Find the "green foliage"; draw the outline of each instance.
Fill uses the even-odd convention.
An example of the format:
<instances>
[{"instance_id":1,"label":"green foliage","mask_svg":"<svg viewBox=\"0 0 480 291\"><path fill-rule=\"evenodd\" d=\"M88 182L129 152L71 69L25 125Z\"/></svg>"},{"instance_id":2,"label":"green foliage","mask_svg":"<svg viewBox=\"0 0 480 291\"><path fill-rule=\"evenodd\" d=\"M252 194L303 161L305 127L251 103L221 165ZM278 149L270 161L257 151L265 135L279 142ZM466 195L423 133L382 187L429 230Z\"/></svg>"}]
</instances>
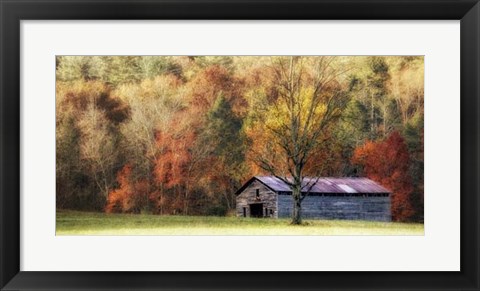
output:
<instances>
[{"instance_id":1,"label":"green foliage","mask_svg":"<svg viewBox=\"0 0 480 291\"><path fill-rule=\"evenodd\" d=\"M91 57L85 56L60 56L56 58L56 63L57 67L56 72L57 79L62 81L85 80L90 80L95 79L99 77L99 62L95 59Z\"/></svg>"},{"instance_id":2,"label":"green foliage","mask_svg":"<svg viewBox=\"0 0 480 291\"><path fill-rule=\"evenodd\" d=\"M237 165L243 162L245 153L245 140L246 138L241 131L242 127L242 119L238 117L233 113L231 104L221 95L219 95L210 111L208 112L206 132L205 138L211 141L215 144L213 154L217 156L221 156L225 158L226 163L232 165Z\"/></svg>"},{"instance_id":3,"label":"green foliage","mask_svg":"<svg viewBox=\"0 0 480 291\"><path fill-rule=\"evenodd\" d=\"M413 179L414 191L411 198L413 206L415 209L415 214L412 220L419 221L423 221L424 196L423 190L424 178L424 154L423 143L424 125L423 114L418 113L404 126L404 135L411 157L410 172Z\"/></svg>"},{"instance_id":4,"label":"green foliage","mask_svg":"<svg viewBox=\"0 0 480 291\"><path fill-rule=\"evenodd\" d=\"M206 68L212 66L218 66L226 68L230 70L234 69L233 68L233 57L229 56L196 56L194 57L196 64L202 68Z\"/></svg>"},{"instance_id":5,"label":"green foliage","mask_svg":"<svg viewBox=\"0 0 480 291\"><path fill-rule=\"evenodd\" d=\"M211 186L209 187L211 192L224 191L224 201L219 203L227 203L218 207L226 208L225 212L234 205L235 198L233 194L238 187L240 187L246 172L245 155L248 144L247 139L242 130L243 120L234 113L230 101L225 98L223 94L219 94L213 105L207 113L206 123L202 133L199 138L199 146L207 147L212 150L208 153L211 157L210 162L211 167L216 169L217 173L208 173Z\"/></svg>"},{"instance_id":6,"label":"green foliage","mask_svg":"<svg viewBox=\"0 0 480 291\"><path fill-rule=\"evenodd\" d=\"M115 86L122 84L137 83L145 79L151 79L161 75L171 74L181 78L183 71L181 65L175 62L171 57L155 56L62 56L56 58L57 74L57 79L63 81L88 80L98 79L110 85Z\"/></svg>"}]
</instances>

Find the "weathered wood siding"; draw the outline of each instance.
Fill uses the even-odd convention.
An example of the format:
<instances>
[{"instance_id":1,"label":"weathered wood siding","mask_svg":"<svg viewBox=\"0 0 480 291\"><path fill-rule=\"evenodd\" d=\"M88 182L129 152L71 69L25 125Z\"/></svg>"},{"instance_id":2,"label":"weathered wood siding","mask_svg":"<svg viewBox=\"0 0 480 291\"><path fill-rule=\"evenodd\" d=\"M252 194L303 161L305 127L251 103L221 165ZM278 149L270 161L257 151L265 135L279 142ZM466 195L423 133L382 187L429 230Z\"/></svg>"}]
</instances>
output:
<instances>
[{"instance_id":1,"label":"weathered wood siding","mask_svg":"<svg viewBox=\"0 0 480 291\"><path fill-rule=\"evenodd\" d=\"M250 209L249 205L256 203L263 203L263 209L267 208L269 212L267 216L274 218L278 218L277 203L277 197L278 195L260 182L258 181L253 181L243 192L237 195L236 202L236 208L237 216L242 217L244 212L244 206L246 209L246 216L250 218ZM256 198L256 190L259 189L259 199ZM270 216L270 210L272 210L272 214Z\"/></svg>"},{"instance_id":2,"label":"weathered wood siding","mask_svg":"<svg viewBox=\"0 0 480 291\"><path fill-rule=\"evenodd\" d=\"M391 221L390 200L390 196L385 197L371 196L307 196L302 203L302 217L308 219L339 219L362 220ZM278 217L291 217L293 205L293 200L291 195L278 195Z\"/></svg>"}]
</instances>

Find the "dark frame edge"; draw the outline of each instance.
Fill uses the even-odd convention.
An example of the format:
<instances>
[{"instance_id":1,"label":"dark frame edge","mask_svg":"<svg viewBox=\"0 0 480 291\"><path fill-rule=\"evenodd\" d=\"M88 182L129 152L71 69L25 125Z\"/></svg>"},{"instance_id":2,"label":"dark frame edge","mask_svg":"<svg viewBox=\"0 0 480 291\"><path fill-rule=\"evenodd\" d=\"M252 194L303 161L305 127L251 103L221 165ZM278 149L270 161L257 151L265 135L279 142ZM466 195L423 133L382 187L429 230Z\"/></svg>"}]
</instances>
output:
<instances>
[{"instance_id":1,"label":"dark frame edge","mask_svg":"<svg viewBox=\"0 0 480 291\"><path fill-rule=\"evenodd\" d=\"M13 194L20 193L20 101L12 96L20 96L20 50L20 24L22 5L16 6L10 2L0 0L1 41L0 46L0 124L0 207L1 214L0 229L0 290L50 289L69 289L86 290L85 286L75 285L80 278L93 278L99 289L112 289L112 285L104 285L120 274L114 272L96 273L86 272L20 272L20 197ZM480 194L479 170L480 154L479 128L480 124L480 87L478 83L480 79L480 4L476 3L461 19L461 96L473 96L477 98L465 98L461 105L462 114L461 118L462 130L468 125L469 134L461 134L461 171L462 191L473 191ZM427 272L422 275L413 274L411 280L407 280L401 288L413 288L416 279L423 277L423 282L417 289L436 286L437 291L442 285L445 290L480 290L479 271L480 258L478 250L480 238L478 228L480 224L478 212L480 208L478 195L462 196L461 207L461 231L462 235L461 246L461 257L462 271L458 273L445 273L445 280L449 280L449 284L436 283L434 274ZM153 273L121 273L126 278L117 285L118 289L136 288L130 282L141 283L135 277L143 277L151 283L165 281L164 290L193 289L194 284L207 289L219 288L230 289L272 289L271 285L250 288L214 285L210 282L217 274L223 274L224 278L248 277L249 273L230 273L203 273L201 278L193 273L187 273L192 279L190 284L184 283L177 287L167 279L181 280L184 275L176 272L157 275ZM388 280L382 279L375 288L389 289ZM394 282L402 278L398 274L387 272L383 276L389 276ZM463 234L477 228L476 234L467 240ZM269 272L264 274L268 283L275 279L275 275ZM364 286L372 283L370 279L361 279L361 275L357 277ZM328 275L341 280L342 274L333 272ZM277 286L278 289L297 289L287 286ZM153 289L152 285L145 285L142 289ZM64 278L56 282L51 281L61 276ZM328 285L328 289L341 290ZM372 276L382 276L379 271ZM304 279L315 277L307 274ZM148 280L155 276L158 280ZM30 10L27 14L36 15ZM44 14L38 19L45 19ZM346 290L351 288L340 288Z\"/></svg>"},{"instance_id":2,"label":"dark frame edge","mask_svg":"<svg viewBox=\"0 0 480 291\"><path fill-rule=\"evenodd\" d=\"M479 83L480 77L480 3L478 3L461 19L461 96L472 96L472 98L464 98L461 103L461 193L466 193L463 191L472 191L478 195L462 195L461 200L461 260L462 272L471 282L475 289L480 289L479 269L480 263L479 247L480 237L480 218L479 214L480 208L480 173L479 169L480 163L480 87ZM471 229L477 229L477 233L470 239L466 239L465 234ZM469 249L472 253L466 254L465 249ZM469 129L468 135L465 131L465 127Z\"/></svg>"},{"instance_id":3,"label":"dark frame edge","mask_svg":"<svg viewBox=\"0 0 480 291\"><path fill-rule=\"evenodd\" d=\"M6 285L12 278L20 273L20 173L20 98L14 98L20 95L20 67L19 63L20 53L19 49L20 45L19 20L17 13L10 13L11 9L7 3L0 1L0 25L1 29L0 50L0 81L0 170L0 207L1 211L0 232L0 240L1 244L0 255L0 288Z\"/></svg>"}]
</instances>

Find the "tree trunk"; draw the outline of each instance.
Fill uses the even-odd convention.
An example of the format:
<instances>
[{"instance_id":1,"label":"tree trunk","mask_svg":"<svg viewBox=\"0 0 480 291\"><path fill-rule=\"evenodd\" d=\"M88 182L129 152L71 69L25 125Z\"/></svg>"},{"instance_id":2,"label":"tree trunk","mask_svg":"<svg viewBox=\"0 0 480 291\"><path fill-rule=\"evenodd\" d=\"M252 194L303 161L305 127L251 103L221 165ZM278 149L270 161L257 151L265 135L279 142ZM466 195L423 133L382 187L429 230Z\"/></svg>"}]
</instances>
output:
<instances>
[{"instance_id":1,"label":"tree trunk","mask_svg":"<svg viewBox=\"0 0 480 291\"><path fill-rule=\"evenodd\" d=\"M188 183L186 183L185 187L184 204L184 215L188 215L189 197L189 192L188 187L189 187Z\"/></svg>"},{"instance_id":2,"label":"tree trunk","mask_svg":"<svg viewBox=\"0 0 480 291\"><path fill-rule=\"evenodd\" d=\"M384 104L383 107L383 129L384 137L388 136L387 135L387 106L389 105ZM385 104L385 101L384 102Z\"/></svg>"},{"instance_id":3,"label":"tree trunk","mask_svg":"<svg viewBox=\"0 0 480 291\"><path fill-rule=\"evenodd\" d=\"M373 134L375 131L375 121L374 104L374 96L372 92L371 94L371 133Z\"/></svg>"},{"instance_id":4,"label":"tree trunk","mask_svg":"<svg viewBox=\"0 0 480 291\"><path fill-rule=\"evenodd\" d=\"M294 206L293 209L292 220L291 224L295 225L299 225L302 224L301 211L301 192L300 187L295 186L292 194Z\"/></svg>"}]
</instances>

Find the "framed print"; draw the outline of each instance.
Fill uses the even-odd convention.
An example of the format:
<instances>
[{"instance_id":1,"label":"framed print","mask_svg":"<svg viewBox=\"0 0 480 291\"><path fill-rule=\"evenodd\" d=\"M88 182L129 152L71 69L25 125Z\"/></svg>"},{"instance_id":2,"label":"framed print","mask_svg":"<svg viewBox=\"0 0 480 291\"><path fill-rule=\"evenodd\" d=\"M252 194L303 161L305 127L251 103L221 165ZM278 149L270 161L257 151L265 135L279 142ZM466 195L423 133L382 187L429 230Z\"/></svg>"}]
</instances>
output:
<instances>
[{"instance_id":1,"label":"framed print","mask_svg":"<svg viewBox=\"0 0 480 291\"><path fill-rule=\"evenodd\" d=\"M80 290L255 289L321 290L398 289L478 290L479 186L478 182L479 74L479 5L477 1L258 1L119 1L2 1L0 131L1 258L0 285L3 290L72 289Z\"/></svg>"}]
</instances>

